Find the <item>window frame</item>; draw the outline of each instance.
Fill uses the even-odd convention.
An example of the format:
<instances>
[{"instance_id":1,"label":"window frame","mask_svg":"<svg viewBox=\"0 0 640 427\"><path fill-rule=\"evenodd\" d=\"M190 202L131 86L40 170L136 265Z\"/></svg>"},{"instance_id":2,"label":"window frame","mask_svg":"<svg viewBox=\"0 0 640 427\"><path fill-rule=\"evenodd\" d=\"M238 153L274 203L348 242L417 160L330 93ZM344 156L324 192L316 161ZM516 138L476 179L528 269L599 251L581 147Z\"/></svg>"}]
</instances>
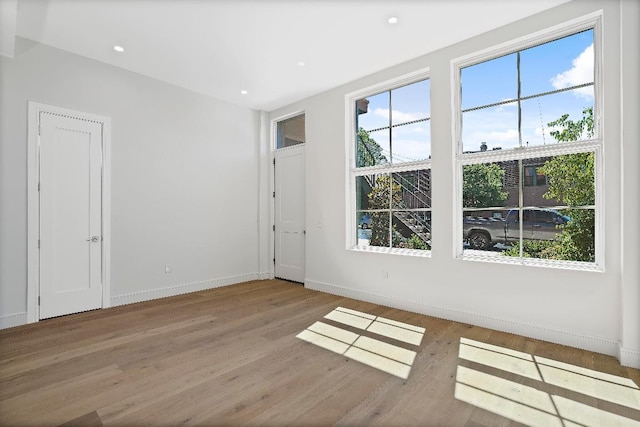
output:
<instances>
[{"instance_id":1,"label":"window frame","mask_svg":"<svg viewBox=\"0 0 640 427\"><path fill-rule=\"evenodd\" d=\"M524 265L604 272L604 171L603 160L604 139L602 121L603 80L602 75L602 10L560 24L465 56L451 59L452 120L454 169L453 174L455 196L453 213L455 220L453 234L454 258L463 260ZM552 260L518 257L499 257L491 254L473 253L465 253L463 241L464 236L463 227L463 166L472 164L529 159L587 152L593 152L595 163L594 177L595 183L595 243L595 262ZM587 30L593 30L594 60L594 137L587 140L529 147L523 146L506 150L487 151L467 153L463 153L462 128L462 96L461 75L462 69L578 33Z\"/></svg>"},{"instance_id":2,"label":"window frame","mask_svg":"<svg viewBox=\"0 0 640 427\"><path fill-rule=\"evenodd\" d=\"M425 169L431 170L431 159L412 162L405 162L356 168L357 124L356 100L409 85L423 80L430 79L430 69L426 67L410 73L354 91L345 95L345 159L345 178L347 182L347 189L345 201L346 208L345 227L345 246L347 250L427 257L431 257L431 250L422 250L402 248L367 246L357 246L357 225L356 214L357 210L356 177L380 173L394 173ZM431 98L431 89L429 94Z\"/></svg>"}]
</instances>

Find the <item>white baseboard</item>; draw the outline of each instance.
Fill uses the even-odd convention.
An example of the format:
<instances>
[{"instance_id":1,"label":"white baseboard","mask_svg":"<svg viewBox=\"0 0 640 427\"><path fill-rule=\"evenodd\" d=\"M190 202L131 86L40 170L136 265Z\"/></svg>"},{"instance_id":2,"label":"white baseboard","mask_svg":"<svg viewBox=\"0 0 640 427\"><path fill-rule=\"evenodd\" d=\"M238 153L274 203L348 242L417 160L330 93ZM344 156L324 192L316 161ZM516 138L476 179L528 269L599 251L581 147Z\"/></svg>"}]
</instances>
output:
<instances>
[{"instance_id":1,"label":"white baseboard","mask_svg":"<svg viewBox=\"0 0 640 427\"><path fill-rule=\"evenodd\" d=\"M630 348L625 348L620 344L618 359L623 366L636 368L640 370L640 350L628 349Z\"/></svg>"},{"instance_id":2,"label":"white baseboard","mask_svg":"<svg viewBox=\"0 0 640 427\"><path fill-rule=\"evenodd\" d=\"M275 278L274 273L272 272L261 272L263 273L258 273L258 280L271 280Z\"/></svg>"},{"instance_id":3,"label":"white baseboard","mask_svg":"<svg viewBox=\"0 0 640 427\"><path fill-rule=\"evenodd\" d=\"M617 357L624 366L634 366L622 362L622 350L618 341L561 330L551 329L532 324L528 324L518 320L488 316L478 313L444 307L421 302L403 300L387 295L381 295L310 280L305 280L305 287L314 290L400 309L439 318L475 325L486 328L519 335ZM629 363L637 362L640 354L626 349L624 358L629 359Z\"/></svg>"},{"instance_id":4,"label":"white baseboard","mask_svg":"<svg viewBox=\"0 0 640 427\"><path fill-rule=\"evenodd\" d=\"M13 327L23 325L28 323L27 318L27 312L22 312L6 315L0 316L0 329L4 329Z\"/></svg>"},{"instance_id":5,"label":"white baseboard","mask_svg":"<svg viewBox=\"0 0 640 427\"><path fill-rule=\"evenodd\" d=\"M173 296L236 284L248 281L257 280L265 280L260 277L265 273L252 273L250 274L242 275L204 281L177 285L163 288L140 291L111 297L111 307Z\"/></svg>"}]
</instances>

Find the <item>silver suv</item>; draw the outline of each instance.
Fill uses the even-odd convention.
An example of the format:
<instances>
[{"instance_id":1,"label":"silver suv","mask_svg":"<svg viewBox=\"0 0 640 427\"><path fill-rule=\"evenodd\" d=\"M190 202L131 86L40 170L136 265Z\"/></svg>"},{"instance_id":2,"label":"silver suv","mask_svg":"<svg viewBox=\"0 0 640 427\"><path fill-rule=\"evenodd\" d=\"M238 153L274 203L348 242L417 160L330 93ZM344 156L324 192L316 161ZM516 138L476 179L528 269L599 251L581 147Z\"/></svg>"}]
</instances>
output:
<instances>
[{"instance_id":1,"label":"silver suv","mask_svg":"<svg viewBox=\"0 0 640 427\"><path fill-rule=\"evenodd\" d=\"M464 217L464 237L471 249L486 250L498 243L508 244L518 241L520 236L520 221L519 210L513 209L508 211L505 218ZM522 209L522 238L530 240L554 240L561 229L570 219L570 218L553 209Z\"/></svg>"}]
</instances>

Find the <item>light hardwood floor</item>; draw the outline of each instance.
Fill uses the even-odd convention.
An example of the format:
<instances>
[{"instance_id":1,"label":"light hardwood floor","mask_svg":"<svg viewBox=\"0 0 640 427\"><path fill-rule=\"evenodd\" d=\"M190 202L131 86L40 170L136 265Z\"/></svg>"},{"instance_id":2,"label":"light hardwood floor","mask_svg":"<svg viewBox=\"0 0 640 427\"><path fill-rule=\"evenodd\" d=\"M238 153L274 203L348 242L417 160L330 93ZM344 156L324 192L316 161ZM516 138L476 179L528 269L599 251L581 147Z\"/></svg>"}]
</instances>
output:
<instances>
[{"instance_id":1,"label":"light hardwood floor","mask_svg":"<svg viewBox=\"0 0 640 427\"><path fill-rule=\"evenodd\" d=\"M622 367L613 357L312 291L285 281L271 280L251 282L158 300L56 318L0 331L0 425L127 425L317 425L448 426L573 425L640 425L640 370ZM407 380L295 337L317 321L353 333L417 352ZM338 306L425 328L422 343L418 346L323 318Z\"/></svg>"}]
</instances>

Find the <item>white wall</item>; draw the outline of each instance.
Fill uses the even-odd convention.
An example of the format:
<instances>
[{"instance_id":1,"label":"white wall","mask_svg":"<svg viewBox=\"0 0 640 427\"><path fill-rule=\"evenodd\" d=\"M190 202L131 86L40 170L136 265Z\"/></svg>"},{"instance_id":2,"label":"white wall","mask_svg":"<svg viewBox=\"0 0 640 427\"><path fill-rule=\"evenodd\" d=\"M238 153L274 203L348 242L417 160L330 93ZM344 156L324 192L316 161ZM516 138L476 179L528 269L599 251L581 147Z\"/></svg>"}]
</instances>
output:
<instances>
[{"instance_id":1,"label":"white wall","mask_svg":"<svg viewBox=\"0 0 640 427\"><path fill-rule=\"evenodd\" d=\"M307 267L306 286L316 289L556 342L623 357L623 363L640 367L638 275L637 215L638 209L638 97L635 93L625 97L625 140L621 139L621 95L631 79L637 93L637 54L640 50L636 29L624 30L625 55L635 55L634 69L626 74L625 87L621 87L621 17L619 1L602 0L573 2L375 74L270 113L272 119L303 108L306 112L307 158ZM518 38L593 12L604 9L604 123L605 272L593 272L485 263L455 259L453 206L455 202L451 101L451 60ZM345 122L344 102L346 94L426 67L431 69L433 245L432 258L424 258L345 250L346 192L349 187L346 177ZM620 174L622 149L636 155L626 162L625 175ZM623 226L629 226L637 232L621 246ZM637 26L637 18L623 18L625 26ZM625 301L622 315L622 289L633 298ZM621 259L626 261L626 270L622 268ZM623 200L620 188L626 188ZM383 269L390 274L383 279Z\"/></svg>"},{"instance_id":2,"label":"white wall","mask_svg":"<svg viewBox=\"0 0 640 427\"><path fill-rule=\"evenodd\" d=\"M14 59L0 57L0 327L23 323L26 319L27 247L27 102L32 101L110 117L112 126L111 147L111 196L112 202L111 304L120 304L257 278L260 271L258 255L258 202L260 113L227 103L18 37ZM168 263L174 272L165 275L164 266Z\"/></svg>"},{"instance_id":3,"label":"white wall","mask_svg":"<svg viewBox=\"0 0 640 427\"><path fill-rule=\"evenodd\" d=\"M623 202L619 217L621 221L623 232L621 238L622 249L621 266L622 301L621 320L622 333L621 360L626 364L640 367L640 258L639 253L640 241L640 170L638 166L640 161L640 128L638 121L640 106L640 85L638 79L640 75L640 2L633 0L623 0L621 9L622 37L621 50L622 88L621 92L622 114L622 164L621 173Z\"/></svg>"}]
</instances>

